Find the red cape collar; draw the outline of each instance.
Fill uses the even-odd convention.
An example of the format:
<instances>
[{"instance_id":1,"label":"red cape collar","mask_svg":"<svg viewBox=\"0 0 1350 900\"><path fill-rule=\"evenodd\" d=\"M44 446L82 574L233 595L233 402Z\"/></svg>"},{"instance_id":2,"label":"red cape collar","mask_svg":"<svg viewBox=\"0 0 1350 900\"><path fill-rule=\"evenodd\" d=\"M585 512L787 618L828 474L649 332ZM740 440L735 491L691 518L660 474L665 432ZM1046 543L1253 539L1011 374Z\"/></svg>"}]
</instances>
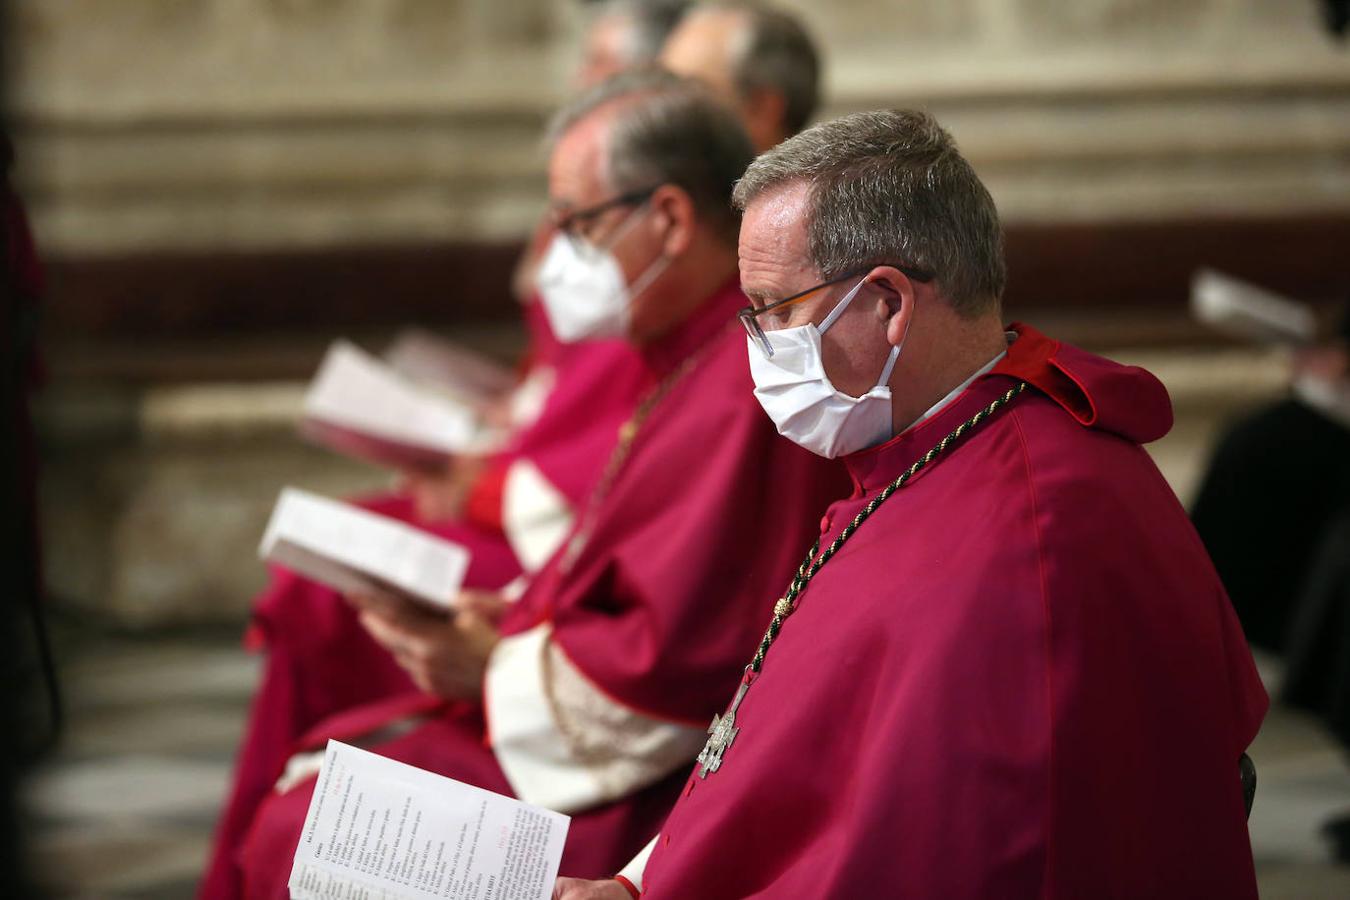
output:
<instances>
[{"instance_id":1,"label":"red cape collar","mask_svg":"<svg viewBox=\"0 0 1350 900\"><path fill-rule=\"evenodd\" d=\"M869 491L890 482L955 428L1017 381L1024 381L1060 406L1081 426L1114 431L1141 443L1158 438L1171 428L1171 411L1166 392L1154 377L1134 367L1124 367L1067 346L1020 322L1007 327L1018 335L1003 359L989 372L974 382L937 414L880 445L843 457L857 488ZM1100 403L1094 392L1106 398L1116 411L1103 422Z\"/></svg>"}]
</instances>

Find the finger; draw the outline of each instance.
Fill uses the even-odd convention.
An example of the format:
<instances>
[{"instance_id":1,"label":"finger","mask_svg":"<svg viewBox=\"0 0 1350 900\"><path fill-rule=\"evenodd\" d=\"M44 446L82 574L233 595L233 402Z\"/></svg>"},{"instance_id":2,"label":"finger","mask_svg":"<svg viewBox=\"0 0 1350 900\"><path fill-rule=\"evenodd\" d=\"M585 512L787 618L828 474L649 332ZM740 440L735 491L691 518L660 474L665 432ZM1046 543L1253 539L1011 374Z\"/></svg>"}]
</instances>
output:
<instances>
[{"instance_id":1,"label":"finger","mask_svg":"<svg viewBox=\"0 0 1350 900\"><path fill-rule=\"evenodd\" d=\"M461 652L476 649L484 653L489 652L500 638L499 630L494 623L473 613L462 613L453 621L453 627Z\"/></svg>"},{"instance_id":2,"label":"finger","mask_svg":"<svg viewBox=\"0 0 1350 900\"><path fill-rule=\"evenodd\" d=\"M498 594L494 592L472 590L462 592L457 599L455 605L459 610L475 614L491 622L497 622L503 617L508 608L507 602Z\"/></svg>"},{"instance_id":3,"label":"finger","mask_svg":"<svg viewBox=\"0 0 1350 900\"><path fill-rule=\"evenodd\" d=\"M368 588L363 590L352 592L346 595L348 602L358 609L386 612L395 610L407 602L391 594L374 588Z\"/></svg>"},{"instance_id":4,"label":"finger","mask_svg":"<svg viewBox=\"0 0 1350 900\"><path fill-rule=\"evenodd\" d=\"M435 683L426 668L419 664L401 664L416 687L424 693L433 694L437 693Z\"/></svg>"},{"instance_id":5,"label":"finger","mask_svg":"<svg viewBox=\"0 0 1350 900\"><path fill-rule=\"evenodd\" d=\"M406 627L397 621L376 612L366 611L360 614L359 621L375 640L396 656L415 656L414 649L421 638L416 631Z\"/></svg>"},{"instance_id":6,"label":"finger","mask_svg":"<svg viewBox=\"0 0 1350 900\"><path fill-rule=\"evenodd\" d=\"M379 615L388 622L395 623L404 629L420 631L431 628L446 621L447 617L444 613L433 612L411 599L392 593L375 594L375 600L362 609Z\"/></svg>"}]
</instances>

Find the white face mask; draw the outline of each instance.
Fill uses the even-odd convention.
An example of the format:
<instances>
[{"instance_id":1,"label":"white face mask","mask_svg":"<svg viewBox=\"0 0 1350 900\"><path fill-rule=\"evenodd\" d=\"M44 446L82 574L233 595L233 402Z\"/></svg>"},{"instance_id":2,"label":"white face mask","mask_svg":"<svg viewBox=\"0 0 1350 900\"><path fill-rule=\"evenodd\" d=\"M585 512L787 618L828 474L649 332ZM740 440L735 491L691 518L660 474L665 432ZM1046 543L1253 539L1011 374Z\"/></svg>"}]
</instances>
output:
<instances>
[{"instance_id":1,"label":"white face mask","mask_svg":"<svg viewBox=\"0 0 1350 900\"><path fill-rule=\"evenodd\" d=\"M892 348L876 385L860 397L855 398L836 390L824 370L820 339L862 288L865 278L840 301L818 328L812 324L764 332L774 352L771 359L766 359L760 349L747 337L750 364L756 398L784 437L825 458L836 458L883 442L892 436L891 390L887 384L904 342Z\"/></svg>"},{"instance_id":2,"label":"white face mask","mask_svg":"<svg viewBox=\"0 0 1350 900\"><path fill-rule=\"evenodd\" d=\"M631 304L661 273L669 263L667 256L661 255L637 277L631 287L625 282L621 267L608 249L596 247L581 254L574 241L558 232L552 239L539 269L538 286L542 301L552 329L561 342L570 343L589 338L620 338L628 334L631 317ZM636 215L616 231L616 239L628 230L630 222L637 222Z\"/></svg>"}]
</instances>

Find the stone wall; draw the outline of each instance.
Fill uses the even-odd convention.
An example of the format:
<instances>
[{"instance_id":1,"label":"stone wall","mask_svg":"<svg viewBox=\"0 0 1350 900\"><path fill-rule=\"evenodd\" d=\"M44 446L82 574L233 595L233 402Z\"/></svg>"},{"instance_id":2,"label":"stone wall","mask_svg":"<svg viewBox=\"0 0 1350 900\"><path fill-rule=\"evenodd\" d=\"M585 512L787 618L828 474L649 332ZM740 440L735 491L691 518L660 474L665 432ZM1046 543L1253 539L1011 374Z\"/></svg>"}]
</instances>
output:
<instances>
[{"instance_id":1,"label":"stone wall","mask_svg":"<svg viewBox=\"0 0 1350 900\"><path fill-rule=\"evenodd\" d=\"M241 619L263 575L253 553L276 489L289 482L335 495L379 486L385 475L300 444L293 432L298 382L323 345L327 318L359 328L372 297L389 310L423 310L442 293L465 308L508 304L481 285L491 260L499 277L544 204L539 127L564 93L583 14L573 0L10 0L8 15L19 175L52 276L48 350L55 377L42 406L47 577L65 607L132 626ZM925 104L949 125L988 182L1009 222L1015 293L1077 293L1113 314L1142 297L1156 339L1164 298L1178 317L1189 268L1219 247L1284 290L1317 292L1345 274L1336 251L1350 214L1350 54L1321 33L1315 0L931 0L902 3L788 0L818 33L828 58L826 115L884 105ZM1228 412L1278 392L1284 367L1270 355L1178 350L1159 356L1147 360L1178 393L1179 429L1154 451L1180 493L1189 493L1213 430ZM459 337L506 347L514 337L456 311ZM245 321L282 324L233 343L223 333ZM1127 329L1112 317L1108 344L1120 347ZM1114 296L1091 292L1093 282L1110 282ZM1041 266L1052 254L1078 266Z\"/></svg>"},{"instance_id":2,"label":"stone wall","mask_svg":"<svg viewBox=\"0 0 1350 900\"><path fill-rule=\"evenodd\" d=\"M44 429L49 441L42 487L48 584L62 609L128 628L245 621L251 597L264 584L264 568L256 562L256 549L278 491L289 484L337 497L377 490L388 484L388 474L300 442L294 431L304 386L290 381L245 384L179 385L91 389L88 385L55 390L44 405ZM1172 393L1178 424L1168 436L1147 448L1182 500L1192 498L1217 431L1233 416L1281 393L1287 362L1277 352L1212 348L1167 350L1118 348L1112 356L1154 370Z\"/></svg>"},{"instance_id":3,"label":"stone wall","mask_svg":"<svg viewBox=\"0 0 1350 900\"><path fill-rule=\"evenodd\" d=\"M572 0L14 0L11 9L21 181L32 203L39 235L50 254L69 255L172 249L299 247L385 242L503 239L524 233L542 205L539 124L564 93L582 13ZM1200 214L1343 213L1350 207L1350 52L1322 33L1315 0L1275 3L1262 0L931 0L905 3L788 0L817 31L828 57L826 114L881 105L926 104L947 121L990 184L1010 221L1149 219Z\"/></svg>"}]
</instances>

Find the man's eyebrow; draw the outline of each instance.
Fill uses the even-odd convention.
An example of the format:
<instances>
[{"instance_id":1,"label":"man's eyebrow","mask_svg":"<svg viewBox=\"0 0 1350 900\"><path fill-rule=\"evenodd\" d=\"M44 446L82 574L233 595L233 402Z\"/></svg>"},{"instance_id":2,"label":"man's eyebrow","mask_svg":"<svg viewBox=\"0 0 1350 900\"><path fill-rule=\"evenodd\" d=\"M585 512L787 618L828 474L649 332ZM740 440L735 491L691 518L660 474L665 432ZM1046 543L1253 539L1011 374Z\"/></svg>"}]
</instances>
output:
<instances>
[{"instance_id":1,"label":"man's eyebrow","mask_svg":"<svg viewBox=\"0 0 1350 900\"><path fill-rule=\"evenodd\" d=\"M743 288L742 291L749 300L756 301L765 302L774 296L773 291L768 289L754 288Z\"/></svg>"}]
</instances>

